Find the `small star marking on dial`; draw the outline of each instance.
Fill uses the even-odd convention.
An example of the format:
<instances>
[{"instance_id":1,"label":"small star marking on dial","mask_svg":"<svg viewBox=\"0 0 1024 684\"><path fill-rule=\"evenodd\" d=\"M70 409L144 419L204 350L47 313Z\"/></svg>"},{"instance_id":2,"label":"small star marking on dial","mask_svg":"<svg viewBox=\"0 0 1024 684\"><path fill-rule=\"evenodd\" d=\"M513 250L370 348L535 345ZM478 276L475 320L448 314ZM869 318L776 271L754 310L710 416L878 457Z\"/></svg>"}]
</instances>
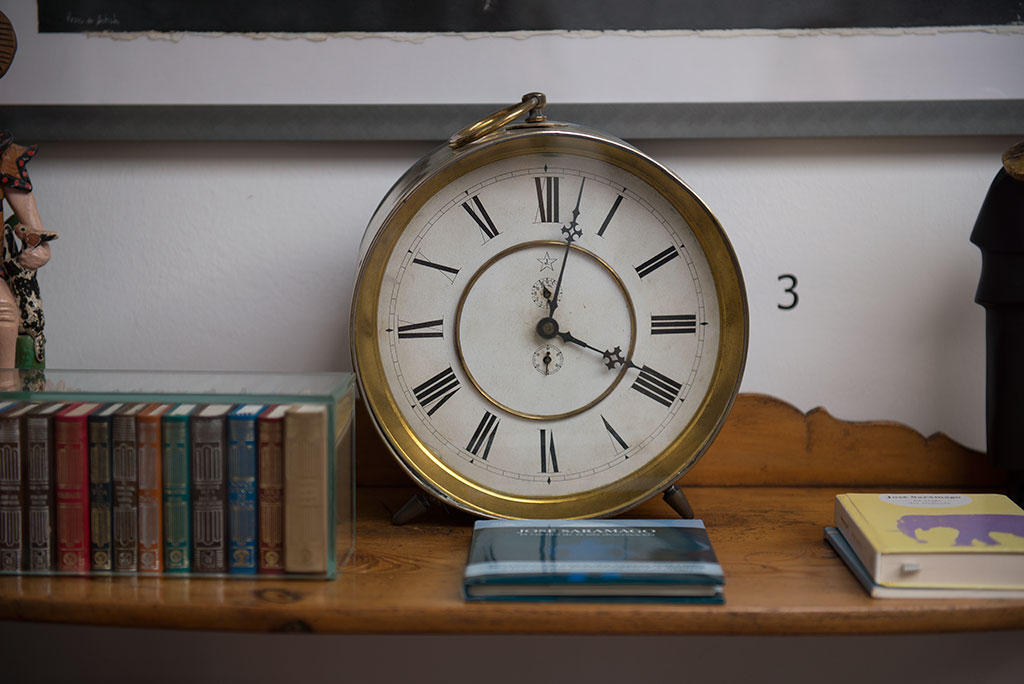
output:
<instances>
[{"instance_id":1,"label":"small star marking on dial","mask_svg":"<svg viewBox=\"0 0 1024 684\"><path fill-rule=\"evenodd\" d=\"M549 253L546 251L543 258L538 258L537 260L541 265L540 271L549 270L554 271L554 265L559 259L555 257L551 257Z\"/></svg>"}]
</instances>

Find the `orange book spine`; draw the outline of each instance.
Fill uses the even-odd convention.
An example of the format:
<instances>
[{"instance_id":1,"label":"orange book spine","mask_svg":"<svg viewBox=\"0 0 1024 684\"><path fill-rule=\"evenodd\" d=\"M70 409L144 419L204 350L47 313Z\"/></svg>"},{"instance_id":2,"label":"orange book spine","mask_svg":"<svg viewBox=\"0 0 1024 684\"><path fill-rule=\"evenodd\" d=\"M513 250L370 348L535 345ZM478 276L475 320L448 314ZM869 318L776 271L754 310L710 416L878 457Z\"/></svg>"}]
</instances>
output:
<instances>
[{"instance_id":1,"label":"orange book spine","mask_svg":"<svg viewBox=\"0 0 1024 684\"><path fill-rule=\"evenodd\" d=\"M137 416L138 470L138 518L139 572L156 573L163 571L162 558L162 464L161 451L162 447L161 426L162 415L170 408L170 404L151 404Z\"/></svg>"}]
</instances>

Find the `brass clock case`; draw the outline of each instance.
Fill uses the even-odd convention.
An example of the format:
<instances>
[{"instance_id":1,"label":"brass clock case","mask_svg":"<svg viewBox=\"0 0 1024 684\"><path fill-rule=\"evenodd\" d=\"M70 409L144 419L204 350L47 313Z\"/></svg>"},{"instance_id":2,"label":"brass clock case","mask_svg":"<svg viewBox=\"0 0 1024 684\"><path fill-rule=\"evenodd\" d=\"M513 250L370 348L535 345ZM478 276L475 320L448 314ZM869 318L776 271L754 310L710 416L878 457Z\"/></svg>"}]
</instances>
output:
<instances>
[{"instance_id":1,"label":"brass clock case","mask_svg":"<svg viewBox=\"0 0 1024 684\"><path fill-rule=\"evenodd\" d=\"M351 345L360 391L377 428L401 465L419 485L442 501L482 516L502 518L586 518L614 515L642 502L669 487L698 461L721 428L737 393L745 361L748 336L748 314L745 291L738 261L722 228L707 206L673 173L632 146L609 136L574 125L543 122L507 127L454 149L446 144L420 160L394 186L379 206L364 235L352 307ZM457 178L482 167L518 155L553 153L590 158L617 166L651 186L680 214L693 232L709 264L716 288L721 327L716 359L709 387L702 397L687 398L700 406L670 444L643 466L610 484L561 496L518 496L482 485L447 465L429 449L399 408L401 400L387 381L378 334L378 311L387 265L398 240L425 202Z\"/></svg>"}]
</instances>

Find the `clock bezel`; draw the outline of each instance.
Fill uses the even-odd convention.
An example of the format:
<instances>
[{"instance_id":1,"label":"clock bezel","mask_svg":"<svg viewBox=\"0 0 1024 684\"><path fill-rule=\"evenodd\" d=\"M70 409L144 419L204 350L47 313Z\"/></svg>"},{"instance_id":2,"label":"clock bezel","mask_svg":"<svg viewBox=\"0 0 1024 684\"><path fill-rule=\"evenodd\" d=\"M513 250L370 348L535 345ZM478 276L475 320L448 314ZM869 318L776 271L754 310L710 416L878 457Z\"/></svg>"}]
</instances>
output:
<instances>
[{"instance_id":1,"label":"clock bezel","mask_svg":"<svg viewBox=\"0 0 1024 684\"><path fill-rule=\"evenodd\" d=\"M722 426L735 398L745 365L749 323L746 295L739 264L724 229L703 201L673 172L627 143L597 132L568 124L543 123L512 126L453 152L446 145L423 158L406 173L385 197L367 228L352 305L351 332L353 363L362 396L373 422L403 469L426 491L448 503L478 515L496 518L576 518L603 517L625 511L671 486L699 461ZM709 264L716 288L721 324L718 352L711 380L695 414L669 445L643 466L607 485L562 496L530 496L512 495L487 487L448 467L425 445L403 414L386 377L377 328L378 310L385 271L399 237L422 206L446 185L479 168L510 157L549 153L576 155L609 163L643 180L665 198L690 226Z\"/></svg>"}]
</instances>

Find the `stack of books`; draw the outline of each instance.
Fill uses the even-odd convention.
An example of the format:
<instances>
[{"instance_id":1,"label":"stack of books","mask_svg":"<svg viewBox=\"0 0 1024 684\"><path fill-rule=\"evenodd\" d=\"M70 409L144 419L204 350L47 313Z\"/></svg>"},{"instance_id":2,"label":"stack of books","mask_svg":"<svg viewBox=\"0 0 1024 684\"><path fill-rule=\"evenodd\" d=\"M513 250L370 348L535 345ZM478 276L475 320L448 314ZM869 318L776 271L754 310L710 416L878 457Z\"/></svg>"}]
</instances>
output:
<instances>
[{"instance_id":1,"label":"stack of books","mask_svg":"<svg viewBox=\"0 0 1024 684\"><path fill-rule=\"evenodd\" d=\"M333 574L334 534L328 482L334 455L328 440L328 407L323 404L294 405L53 402L7 402L0 403L0 572L123 573L180 575Z\"/></svg>"},{"instance_id":2,"label":"stack of books","mask_svg":"<svg viewBox=\"0 0 1024 684\"><path fill-rule=\"evenodd\" d=\"M1007 497L999 494L886 494L853 493L837 495L835 503L835 527L825 527L826 538L871 596L881 598L1024 598L1024 511Z\"/></svg>"},{"instance_id":3,"label":"stack of books","mask_svg":"<svg viewBox=\"0 0 1024 684\"><path fill-rule=\"evenodd\" d=\"M536 521L476 521L464 576L464 596L470 600L644 600L723 603L724 575L702 522L698 520L619 520L605 521L540 520Z\"/></svg>"}]
</instances>

